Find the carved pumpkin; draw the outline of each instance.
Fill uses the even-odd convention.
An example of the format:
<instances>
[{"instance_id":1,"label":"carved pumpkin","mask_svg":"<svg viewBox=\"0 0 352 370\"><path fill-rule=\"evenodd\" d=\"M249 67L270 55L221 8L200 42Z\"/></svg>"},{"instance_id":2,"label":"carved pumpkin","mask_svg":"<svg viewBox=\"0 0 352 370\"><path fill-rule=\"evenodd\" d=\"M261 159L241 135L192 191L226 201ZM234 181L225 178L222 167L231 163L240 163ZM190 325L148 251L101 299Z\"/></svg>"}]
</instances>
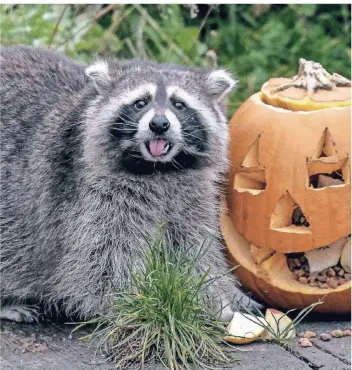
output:
<instances>
[{"instance_id":1,"label":"carved pumpkin","mask_svg":"<svg viewBox=\"0 0 352 370\"><path fill-rule=\"evenodd\" d=\"M319 64L301 59L299 74L291 79L275 78L263 85L261 92L253 95L236 112L230 123L230 155L231 165L228 191L221 218L221 229L231 260L240 265L235 271L243 287L249 290L260 300L272 306L284 308L302 308L326 296L323 304L316 307L319 312L345 313L351 310L350 281L350 270L342 268L339 260L343 250L350 249L350 162L351 82L336 74L330 75ZM313 260L322 256L322 262Z\"/></svg>"}]
</instances>

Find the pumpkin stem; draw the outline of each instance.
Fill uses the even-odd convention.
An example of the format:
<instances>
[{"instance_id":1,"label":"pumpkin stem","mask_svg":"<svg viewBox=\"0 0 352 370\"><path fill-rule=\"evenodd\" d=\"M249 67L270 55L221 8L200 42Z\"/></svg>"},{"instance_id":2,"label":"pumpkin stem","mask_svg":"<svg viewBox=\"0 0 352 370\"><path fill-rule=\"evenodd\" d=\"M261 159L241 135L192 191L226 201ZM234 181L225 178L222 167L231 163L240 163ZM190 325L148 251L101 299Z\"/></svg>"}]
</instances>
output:
<instances>
[{"instance_id":1,"label":"pumpkin stem","mask_svg":"<svg viewBox=\"0 0 352 370\"><path fill-rule=\"evenodd\" d=\"M307 90L308 96L312 96L312 95L316 90L321 89L331 90L334 86L351 87L351 81L340 75L336 73L330 74L323 68L321 64L301 58L299 61L299 70L297 75L292 78L292 82L277 87L270 92L274 93L285 90L291 87L302 88Z\"/></svg>"}]
</instances>

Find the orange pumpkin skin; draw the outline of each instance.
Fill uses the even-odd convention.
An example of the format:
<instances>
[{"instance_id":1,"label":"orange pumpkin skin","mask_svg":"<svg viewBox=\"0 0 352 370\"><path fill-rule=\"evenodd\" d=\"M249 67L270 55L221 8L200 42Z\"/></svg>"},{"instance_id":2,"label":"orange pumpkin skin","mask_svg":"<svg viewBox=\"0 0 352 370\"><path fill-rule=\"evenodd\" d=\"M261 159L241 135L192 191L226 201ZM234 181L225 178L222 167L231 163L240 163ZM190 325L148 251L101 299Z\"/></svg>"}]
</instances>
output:
<instances>
[{"instance_id":1,"label":"orange pumpkin skin","mask_svg":"<svg viewBox=\"0 0 352 370\"><path fill-rule=\"evenodd\" d=\"M272 106L263 102L261 93L257 93L248 99L238 110L230 121L230 159L229 184L226 201L224 201L221 217L221 229L224 241L227 247L230 261L240 266L234 271L244 289L249 291L262 302L274 307L285 309L304 308L323 298L324 303L315 307L316 312L343 314L351 312L351 281L332 289L322 289L298 282L288 267L285 253L303 252L327 245L349 234L351 229L350 216L350 148L351 106L345 106L305 111L294 111ZM343 173L344 184L324 187L319 189L312 187L310 176L325 173L331 173L339 170ZM299 206L309 223L309 227L292 225L292 211ZM267 256L262 263L254 263L251 247L259 247Z\"/></svg>"}]
</instances>

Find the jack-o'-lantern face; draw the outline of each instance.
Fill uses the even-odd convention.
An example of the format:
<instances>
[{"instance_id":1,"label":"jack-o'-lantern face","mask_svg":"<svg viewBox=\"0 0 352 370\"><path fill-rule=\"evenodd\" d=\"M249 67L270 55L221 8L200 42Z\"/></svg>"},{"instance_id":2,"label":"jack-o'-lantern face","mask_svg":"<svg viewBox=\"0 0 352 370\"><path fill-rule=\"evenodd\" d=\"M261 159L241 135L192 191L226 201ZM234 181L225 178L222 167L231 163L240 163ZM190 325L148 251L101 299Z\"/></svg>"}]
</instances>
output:
<instances>
[{"instance_id":1,"label":"jack-o'-lantern face","mask_svg":"<svg viewBox=\"0 0 352 370\"><path fill-rule=\"evenodd\" d=\"M301 252L327 245L350 233L350 129L351 111L350 107L331 108L308 112L296 112L270 106L261 101L260 95L256 94L240 108L230 126L232 140L231 145L231 166L228 200L233 222L239 232L254 244L262 247L269 246L273 249L282 252Z\"/></svg>"},{"instance_id":2,"label":"jack-o'-lantern face","mask_svg":"<svg viewBox=\"0 0 352 370\"><path fill-rule=\"evenodd\" d=\"M348 268L341 267L351 250L347 242L351 227L350 222L351 187L350 183L351 153L350 127L351 123L351 83L341 76L328 74L318 63L301 60L299 74L292 79L273 79L264 84L260 93L254 94L239 109L230 122L230 158L229 185L221 223L222 234L232 260L241 266L235 270L243 286L250 290L265 302L285 308L305 307L323 296L328 295L325 304L318 309L324 312L350 312L350 263ZM327 267L336 269L314 281L312 271L327 273ZM307 271L301 271L291 258L296 258L300 266L303 260ZM328 246L329 252L320 253ZM321 255L326 259L320 264ZM344 302L336 306L336 300ZM334 248L335 256L329 254ZM300 283L306 284L304 289Z\"/></svg>"}]
</instances>

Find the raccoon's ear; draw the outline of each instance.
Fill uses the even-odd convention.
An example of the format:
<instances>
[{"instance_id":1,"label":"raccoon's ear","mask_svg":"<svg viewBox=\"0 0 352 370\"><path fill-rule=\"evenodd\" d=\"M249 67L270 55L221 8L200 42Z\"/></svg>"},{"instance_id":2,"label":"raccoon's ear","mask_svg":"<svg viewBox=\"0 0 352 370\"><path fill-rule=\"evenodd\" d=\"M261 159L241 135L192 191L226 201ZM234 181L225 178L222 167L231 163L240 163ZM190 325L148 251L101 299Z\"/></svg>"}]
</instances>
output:
<instances>
[{"instance_id":1,"label":"raccoon's ear","mask_svg":"<svg viewBox=\"0 0 352 370\"><path fill-rule=\"evenodd\" d=\"M216 100L221 100L236 86L237 82L230 73L224 70L215 70L209 74L206 80L206 84L209 92Z\"/></svg>"},{"instance_id":2,"label":"raccoon's ear","mask_svg":"<svg viewBox=\"0 0 352 370\"><path fill-rule=\"evenodd\" d=\"M109 89L111 85L111 79L110 79L108 63L104 61L99 61L85 69L85 73L93 83L95 87L99 94L103 94L107 92Z\"/></svg>"}]
</instances>

